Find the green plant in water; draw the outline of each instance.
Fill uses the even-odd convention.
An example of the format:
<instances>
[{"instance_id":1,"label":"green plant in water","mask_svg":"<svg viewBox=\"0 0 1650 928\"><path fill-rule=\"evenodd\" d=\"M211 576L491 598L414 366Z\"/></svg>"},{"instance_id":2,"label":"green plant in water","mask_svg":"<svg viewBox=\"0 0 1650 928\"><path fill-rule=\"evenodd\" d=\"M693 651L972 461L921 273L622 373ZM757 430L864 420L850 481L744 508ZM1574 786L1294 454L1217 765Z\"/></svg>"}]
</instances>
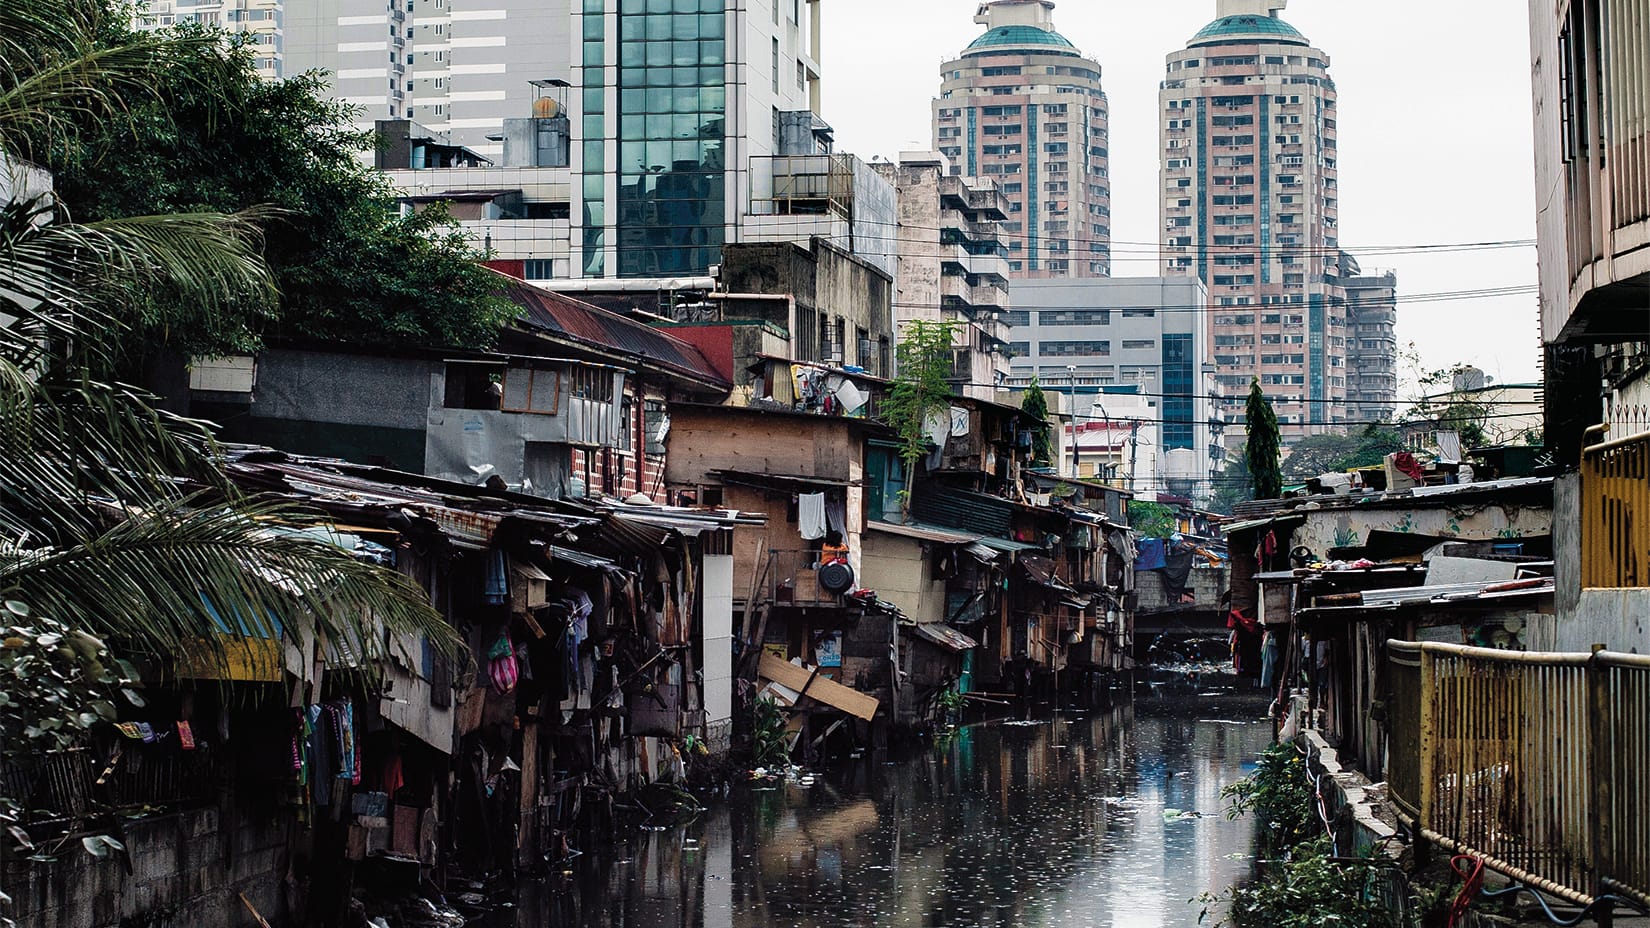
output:
<instances>
[{"instance_id":1,"label":"green plant in water","mask_svg":"<svg viewBox=\"0 0 1650 928\"><path fill-rule=\"evenodd\" d=\"M756 767L775 767L787 765L789 761L788 734L786 730L786 715L777 702L768 698L757 699L753 709L752 765Z\"/></svg>"}]
</instances>

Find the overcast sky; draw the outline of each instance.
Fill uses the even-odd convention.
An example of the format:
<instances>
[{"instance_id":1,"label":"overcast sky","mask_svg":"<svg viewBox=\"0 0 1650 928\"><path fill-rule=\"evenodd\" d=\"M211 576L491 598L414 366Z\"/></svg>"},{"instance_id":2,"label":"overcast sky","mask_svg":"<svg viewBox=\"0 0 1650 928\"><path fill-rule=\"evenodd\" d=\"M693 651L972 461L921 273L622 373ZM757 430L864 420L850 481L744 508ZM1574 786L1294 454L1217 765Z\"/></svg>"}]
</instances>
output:
<instances>
[{"instance_id":1,"label":"overcast sky","mask_svg":"<svg viewBox=\"0 0 1650 928\"><path fill-rule=\"evenodd\" d=\"M1348 248L1533 240L1535 224L1527 8L1523 0L1391 0L1357 3L1344 0L1293 0L1282 16L1329 55L1338 93L1341 245ZM930 102L938 90L940 65L984 30L972 22L978 0L823 0L824 116L837 130L838 148L866 158L931 147ZM1157 273L1152 248L1158 240L1158 150L1157 91L1166 56L1215 16L1214 0L1062 0L1054 12L1057 28L1101 65L1110 108L1114 275L1147 276ZM1534 292L1499 297L1399 304L1399 344L1415 343L1428 369L1471 361L1503 383L1537 379L1540 350ZM1401 296L1535 285L1534 245L1479 251L1408 252L1361 258L1362 269L1395 268Z\"/></svg>"}]
</instances>

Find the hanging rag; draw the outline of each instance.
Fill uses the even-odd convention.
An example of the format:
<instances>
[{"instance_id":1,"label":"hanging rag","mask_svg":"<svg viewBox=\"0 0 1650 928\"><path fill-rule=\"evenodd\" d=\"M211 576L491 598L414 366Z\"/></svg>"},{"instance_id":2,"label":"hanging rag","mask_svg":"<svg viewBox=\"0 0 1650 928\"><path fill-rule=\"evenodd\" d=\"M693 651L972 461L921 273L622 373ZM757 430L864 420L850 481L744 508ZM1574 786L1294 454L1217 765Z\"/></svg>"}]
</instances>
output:
<instances>
[{"instance_id":1,"label":"hanging rag","mask_svg":"<svg viewBox=\"0 0 1650 928\"><path fill-rule=\"evenodd\" d=\"M805 540L816 540L824 538L828 530L825 496L823 493L799 494L798 501L798 518L801 538Z\"/></svg>"},{"instance_id":2,"label":"hanging rag","mask_svg":"<svg viewBox=\"0 0 1650 928\"><path fill-rule=\"evenodd\" d=\"M398 753L390 755L383 768L381 776L383 792L392 799L405 783L402 757Z\"/></svg>"},{"instance_id":3,"label":"hanging rag","mask_svg":"<svg viewBox=\"0 0 1650 928\"><path fill-rule=\"evenodd\" d=\"M196 749L197 745L189 722L180 720L177 724L177 731L181 749L191 751Z\"/></svg>"},{"instance_id":4,"label":"hanging rag","mask_svg":"<svg viewBox=\"0 0 1650 928\"><path fill-rule=\"evenodd\" d=\"M354 784L360 784L360 755L353 710L353 702L346 701L341 703L338 712L340 755L341 760L338 779L347 780Z\"/></svg>"},{"instance_id":5,"label":"hanging rag","mask_svg":"<svg viewBox=\"0 0 1650 928\"><path fill-rule=\"evenodd\" d=\"M1170 603L1179 603L1188 589L1190 575L1194 560L1194 552L1186 549L1176 549L1165 552L1162 571L1164 586Z\"/></svg>"},{"instance_id":6,"label":"hanging rag","mask_svg":"<svg viewBox=\"0 0 1650 928\"><path fill-rule=\"evenodd\" d=\"M495 548L489 550L486 563L486 573L484 591L484 601L492 605L502 605L508 601L507 571L505 553L500 549Z\"/></svg>"},{"instance_id":7,"label":"hanging rag","mask_svg":"<svg viewBox=\"0 0 1650 928\"><path fill-rule=\"evenodd\" d=\"M585 591L577 587L568 586L563 601L569 612L567 639L567 654L569 678L574 692L583 692L586 688L582 673L580 654L583 644L589 637L589 620L594 608L592 600Z\"/></svg>"},{"instance_id":8,"label":"hanging rag","mask_svg":"<svg viewBox=\"0 0 1650 928\"><path fill-rule=\"evenodd\" d=\"M1425 472L1419 461L1411 452L1399 452L1393 456L1393 467L1413 480L1420 481L1424 480Z\"/></svg>"},{"instance_id":9,"label":"hanging rag","mask_svg":"<svg viewBox=\"0 0 1650 928\"><path fill-rule=\"evenodd\" d=\"M328 729L332 724L329 711L322 705L308 706L308 750L312 799L317 806L331 805L332 790L336 777L336 763L333 751L335 741L328 735Z\"/></svg>"},{"instance_id":10,"label":"hanging rag","mask_svg":"<svg viewBox=\"0 0 1650 928\"><path fill-rule=\"evenodd\" d=\"M1261 688L1269 690L1275 685L1277 667L1281 659L1281 642L1278 634L1269 629L1264 633L1261 651Z\"/></svg>"},{"instance_id":11,"label":"hanging rag","mask_svg":"<svg viewBox=\"0 0 1650 928\"><path fill-rule=\"evenodd\" d=\"M844 500L834 497L827 500L825 506L825 512L828 530L835 533L842 538L846 539L846 508Z\"/></svg>"}]
</instances>

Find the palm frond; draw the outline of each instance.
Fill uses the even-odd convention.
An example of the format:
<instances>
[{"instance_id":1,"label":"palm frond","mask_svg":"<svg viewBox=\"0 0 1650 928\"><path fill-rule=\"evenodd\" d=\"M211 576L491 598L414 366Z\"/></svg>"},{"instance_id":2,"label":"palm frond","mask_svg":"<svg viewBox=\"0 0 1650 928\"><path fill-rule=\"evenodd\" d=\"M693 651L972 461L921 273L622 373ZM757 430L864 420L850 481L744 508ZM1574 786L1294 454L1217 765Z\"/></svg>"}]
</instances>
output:
<instances>
[{"instance_id":1,"label":"palm frond","mask_svg":"<svg viewBox=\"0 0 1650 928\"><path fill-rule=\"evenodd\" d=\"M156 409L148 394L131 387L64 375L32 380L16 370L7 380L15 389L0 390L0 535L34 545L79 543L103 531L107 524L99 507L109 505L141 508L187 495L191 490L205 487L232 501L236 494L220 469L209 424Z\"/></svg>"},{"instance_id":2,"label":"palm frond","mask_svg":"<svg viewBox=\"0 0 1650 928\"><path fill-rule=\"evenodd\" d=\"M458 652L458 637L430 605L424 592L395 571L356 560L351 553L299 528L317 522L313 515L281 500L254 500L233 508L210 505L210 499L196 495L131 516L100 536L73 547L0 552L0 593L28 602L75 627L163 654L211 655L225 638L266 638L301 643L310 630L322 640L378 647L405 636L424 636L448 656Z\"/></svg>"},{"instance_id":3,"label":"palm frond","mask_svg":"<svg viewBox=\"0 0 1650 928\"><path fill-rule=\"evenodd\" d=\"M83 122L125 117L134 101L154 98L161 77L188 56L206 64L221 62L227 78L233 65L221 36L207 31L178 34L130 33L119 42L107 43L100 34L102 5L88 0L19 0L0 4L0 82L0 151L30 159ZM199 77L209 83L215 76L207 72Z\"/></svg>"},{"instance_id":4,"label":"palm frond","mask_svg":"<svg viewBox=\"0 0 1650 928\"><path fill-rule=\"evenodd\" d=\"M36 366L50 345L61 340L71 341L76 351L104 355L121 346L121 335L140 321L122 315L114 308L139 304L143 294L163 289L171 300L190 305L206 315L231 305L271 307L277 297L273 278L261 255L260 224L280 215L280 211L262 207L231 214L205 213L133 217L83 224L41 222L50 204L33 201L0 206L0 299L17 319L11 326L0 326L0 357L24 369Z\"/></svg>"}]
</instances>

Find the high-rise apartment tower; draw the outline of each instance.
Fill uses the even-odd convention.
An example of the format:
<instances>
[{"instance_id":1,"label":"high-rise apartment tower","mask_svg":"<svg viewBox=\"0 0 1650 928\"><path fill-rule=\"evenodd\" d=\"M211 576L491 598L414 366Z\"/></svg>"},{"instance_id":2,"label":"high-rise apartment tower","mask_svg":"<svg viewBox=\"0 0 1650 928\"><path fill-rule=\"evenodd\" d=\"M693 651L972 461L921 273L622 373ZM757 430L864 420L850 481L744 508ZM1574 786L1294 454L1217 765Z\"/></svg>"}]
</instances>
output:
<instances>
[{"instance_id":1,"label":"high-rise apartment tower","mask_svg":"<svg viewBox=\"0 0 1650 928\"><path fill-rule=\"evenodd\" d=\"M976 21L989 28L957 57L943 65L940 97L934 101L934 145L965 175L998 181L1012 211L1005 227L1011 278L1105 277L1111 273L1108 102L1101 88L1101 66L1053 28L1053 0L994 0L981 4Z\"/></svg>"},{"instance_id":2,"label":"high-rise apartment tower","mask_svg":"<svg viewBox=\"0 0 1650 928\"><path fill-rule=\"evenodd\" d=\"M503 120L533 115L535 103L546 95L548 81L559 80L565 88L575 45L570 33L571 0L190 0L147 0L136 19L139 27L160 28L188 22L216 25L252 35L254 63L265 78L291 78L309 71L326 71L330 95L357 108L357 127L370 130L378 120L410 120L495 162L503 156Z\"/></svg>"},{"instance_id":3,"label":"high-rise apartment tower","mask_svg":"<svg viewBox=\"0 0 1650 928\"><path fill-rule=\"evenodd\" d=\"M1251 379L1257 377L1274 404L1285 440L1319 432L1342 430L1367 417L1348 410L1348 312L1339 274L1336 88L1328 73L1329 57L1278 16L1286 0L1218 0L1218 17L1194 35L1185 49L1170 53L1160 95L1162 154L1162 246L1164 274L1198 276L1209 285L1213 346L1228 419L1239 419Z\"/></svg>"}]
</instances>

